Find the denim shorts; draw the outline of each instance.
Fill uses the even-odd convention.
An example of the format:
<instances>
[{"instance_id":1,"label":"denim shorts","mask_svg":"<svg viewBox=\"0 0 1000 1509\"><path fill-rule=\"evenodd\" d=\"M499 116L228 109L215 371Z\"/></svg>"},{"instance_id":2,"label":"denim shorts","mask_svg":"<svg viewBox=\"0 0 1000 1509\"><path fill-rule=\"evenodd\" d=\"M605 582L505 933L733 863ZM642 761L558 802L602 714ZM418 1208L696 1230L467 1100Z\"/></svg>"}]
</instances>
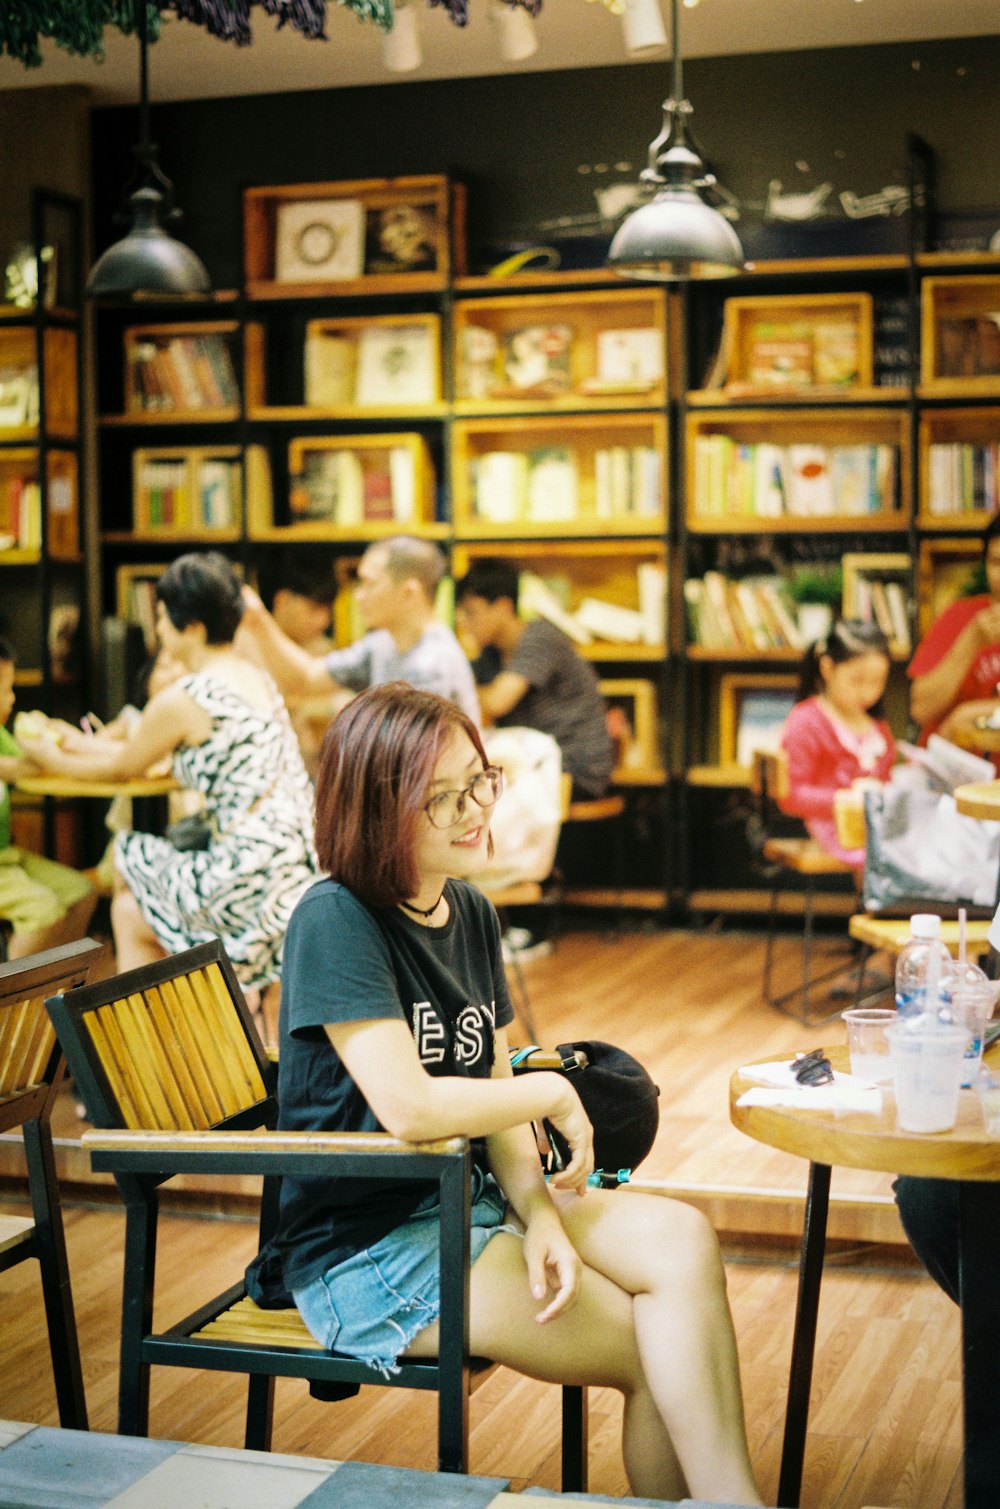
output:
<instances>
[{"instance_id":1,"label":"denim shorts","mask_svg":"<svg viewBox=\"0 0 1000 1509\"><path fill-rule=\"evenodd\" d=\"M338 1264L293 1293L294 1301L309 1331L324 1348L364 1361L384 1376L399 1371L398 1359L421 1330L434 1323L439 1317L439 1197L435 1189L404 1223L367 1249ZM493 1177L474 1167L472 1178L470 1261L475 1262L492 1236L501 1230L520 1235L518 1227L505 1223L506 1199Z\"/></svg>"}]
</instances>

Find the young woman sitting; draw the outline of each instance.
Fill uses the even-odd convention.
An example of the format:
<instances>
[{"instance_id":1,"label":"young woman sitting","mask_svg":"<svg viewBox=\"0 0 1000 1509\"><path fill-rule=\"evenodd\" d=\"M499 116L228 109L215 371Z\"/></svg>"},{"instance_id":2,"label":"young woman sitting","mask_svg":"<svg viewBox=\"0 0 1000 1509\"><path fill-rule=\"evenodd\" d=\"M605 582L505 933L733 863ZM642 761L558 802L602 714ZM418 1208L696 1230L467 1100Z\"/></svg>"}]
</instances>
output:
<instances>
[{"instance_id":1,"label":"young woman sitting","mask_svg":"<svg viewBox=\"0 0 1000 1509\"><path fill-rule=\"evenodd\" d=\"M591 1127L572 1085L556 1073L511 1076L506 1029L513 1016L502 966L498 920L490 902L462 877L482 869L503 775L489 766L478 730L453 703L397 682L364 692L337 717L326 737L317 780L317 851L325 877L305 893L292 916L285 948L280 1026L280 1124L287 1129L380 1130L414 1141L462 1135L474 1140L470 1349L542 1380L614 1387L625 1395L623 1454L633 1493L759 1505L746 1443L735 1342L716 1237L700 1212L676 1200L586 1188L593 1161ZM362 1188L354 1181L285 1178L275 1247L285 1282L312 1333L323 1345L389 1371L401 1356L437 1355L438 1210L425 1185ZM567 1168L546 1184L530 1123L545 1117L564 1135L572 1153Z\"/></svg>"}]
</instances>

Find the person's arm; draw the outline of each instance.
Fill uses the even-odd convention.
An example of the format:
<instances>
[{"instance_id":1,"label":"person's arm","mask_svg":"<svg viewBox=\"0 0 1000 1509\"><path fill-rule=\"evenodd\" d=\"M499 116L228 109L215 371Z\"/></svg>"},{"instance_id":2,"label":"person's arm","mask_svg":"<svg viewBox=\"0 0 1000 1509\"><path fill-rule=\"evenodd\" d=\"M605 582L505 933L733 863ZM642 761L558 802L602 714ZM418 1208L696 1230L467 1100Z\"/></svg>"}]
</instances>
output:
<instances>
[{"instance_id":1,"label":"person's arm","mask_svg":"<svg viewBox=\"0 0 1000 1509\"><path fill-rule=\"evenodd\" d=\"M782 812L805 819L832 819L834 812L833 800L835 788L823 776L827 753L821 734L806 717L798 717L793 709L782 737L782 747L786 756L788 777L788 793L779 800Z\"/></svg>"},{"instance_id":2,"label":"person's arm","mask_svg":"<svg viewBox=\"0 0 1000 1509\"><path fill-rule=\"evenodd\" d=\"M551 1292L549 1303L537 1314L538 1323L545 1323L571 1305L576 1297L581 1269L579 1257L565 1231L543 1176L538 1150L531 1130L524 1125L493 1134L488 1140L488 1155L492 1169L510 1204L525 1226L524 1253L532 1296L541 1301ZM510 1080L512 1075L506 1032L502 1029L497 1031L493 1075L494 1080Z\"/></svg>"},{"instance_id":3,"label":"person's arm","mask_svg":"<svg viewBox=\"0 0 1000 1509\"><path fill-rule=\"evenodd\" d=\"M244 613L236 643L238 649L240 637L246 635L254 645L263 664L275 681L284 696L298 697L327 695L339 685L330 674L323 658L314 656L293 642L280 628L253 589L243 586Z\"/></svg>"},{"instance_id":4,"label":"person's arm","mask_svg":"<svg viewBox=\"0 0 1000 1509\"><path fill-rule=\"evenodd\" d=\"M935 666L912 679L910 709L913 719L922 726L940 719L953 708L962 683L979 652L989 644L1000 642L1000 604L992 603L979 611L963 628Z\"/></svg>"},{"instance_id":5,"label":"person's arm","mask_svg":"<svg viewBox=\"0 0 1000 1509\"><path fill-rule=\"evenodd\" d=\"M477 688L480 705L485 718L493 720L512 711L522 699L530 688L530 681L524 676L512 671L502 671L490 682Z\"/></svg>"},{"instance_id":6,"label":"person's arm","mask_svg":"<svg viewBox=\"0 0 1000 1509\"><path fill-rule=\"evenodd\" d=\"M593 1166L592 1128L574 1088L558 1073L539 1072L522 1076L484 1079L449 1076L432 1077L423 1068L408 1024L398 1019L381 1018L326 1025L329 1040L381 1124L389 1133L406 1141L430 1141L454 1136L487 1137L548 1117L569 1143L572 1155L569 1166L552 1180L560 1188L583 1189Z\"/></svg>"},{"instance_id":7,"label":"person's arm","mask_svg":"<svg viewBox=\"0 0 1000 1509\"><path fill-rule=\"evenodd\" d=\"M0 756L0 781L7 783L13 783L21 778L39 774L41 768L33 761L19 756Z\"/></svg>"},{"instance_id":8,"label":"person's arm","mask_svg":"<svg viewBox=\"0 0 1000 1509\"><path fill-rule=\"evenodd\" d=\"M94 736L76 735L59 747L43 739L22 738L26 754L42 769L54 774L98 781L121 781L144 775L149 768L169 755L182 743L201 743L207 735L209 721L207 715L179 685L171 685L149 702L132 736L125 740Z\"/></svg>"}]
</instances>

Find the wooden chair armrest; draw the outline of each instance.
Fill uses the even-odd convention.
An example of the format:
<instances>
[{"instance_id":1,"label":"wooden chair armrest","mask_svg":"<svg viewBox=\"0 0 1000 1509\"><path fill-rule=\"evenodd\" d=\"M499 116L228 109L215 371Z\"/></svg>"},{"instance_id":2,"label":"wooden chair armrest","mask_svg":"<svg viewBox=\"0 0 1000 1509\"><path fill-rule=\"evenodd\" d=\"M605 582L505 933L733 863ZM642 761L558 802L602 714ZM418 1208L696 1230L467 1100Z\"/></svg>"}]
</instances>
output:
<instances>
[{"instance_id":1,"label":"wooden chair armrest","mask_svg":"<svg viewBox=\"0 0 1000 1509\"><path fill-rule=\"evenodd\" d=\"M380 1177L439 1178L443 1164L468 1153L468 1139L458 1137L414 1144L382 1133L332 1133L281 1131L153 1131L141 1129L95 1129L85 1132L81 1140L95 1170L118 1172L177 1173L270 1174L293 1172L301 1176L330 1174L330 1158L339 1159L338 1174L371 1173L371 1159L380 1159Z\"/></svg>"}]
</instances>

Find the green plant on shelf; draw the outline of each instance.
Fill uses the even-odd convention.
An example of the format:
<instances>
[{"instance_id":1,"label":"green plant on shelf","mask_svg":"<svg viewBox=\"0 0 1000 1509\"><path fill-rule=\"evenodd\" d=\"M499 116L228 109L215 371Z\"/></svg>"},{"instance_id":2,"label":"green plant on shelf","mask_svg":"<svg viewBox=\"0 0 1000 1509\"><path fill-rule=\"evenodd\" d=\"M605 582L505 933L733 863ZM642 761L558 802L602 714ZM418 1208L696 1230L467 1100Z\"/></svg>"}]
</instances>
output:
<instances>
[{"instance_id":1,"label":"green plant on shelf","mask_svg":"<svg viewBox=\"0 0 1000 1509\"><path fill-rule=\"evenodd\" d=\"M791 573L787 582L787 591L792 600L799 605L822 605L839 612L843 594L843 573L840 565L822 566L802 566Z\"/></svg>"}]
</instances>

